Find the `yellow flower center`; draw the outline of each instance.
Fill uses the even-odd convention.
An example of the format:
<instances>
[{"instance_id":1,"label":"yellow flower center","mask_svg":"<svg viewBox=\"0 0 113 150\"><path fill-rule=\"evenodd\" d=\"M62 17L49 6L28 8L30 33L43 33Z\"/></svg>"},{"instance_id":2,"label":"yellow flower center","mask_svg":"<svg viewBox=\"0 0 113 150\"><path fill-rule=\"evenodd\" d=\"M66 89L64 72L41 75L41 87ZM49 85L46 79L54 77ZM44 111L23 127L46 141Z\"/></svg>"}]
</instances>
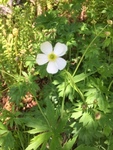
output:
<instances>
[{"instance_id":1,"label":"yellow flower center","mask_svg":"<svg viewBox=\"0 0 113 150\"><path fill-rule=\"evenodd\" d=\"M50 61L55 61L57 57L54 53L52 53L48 55L49 62Z\"/></svg>"}]
</instances>

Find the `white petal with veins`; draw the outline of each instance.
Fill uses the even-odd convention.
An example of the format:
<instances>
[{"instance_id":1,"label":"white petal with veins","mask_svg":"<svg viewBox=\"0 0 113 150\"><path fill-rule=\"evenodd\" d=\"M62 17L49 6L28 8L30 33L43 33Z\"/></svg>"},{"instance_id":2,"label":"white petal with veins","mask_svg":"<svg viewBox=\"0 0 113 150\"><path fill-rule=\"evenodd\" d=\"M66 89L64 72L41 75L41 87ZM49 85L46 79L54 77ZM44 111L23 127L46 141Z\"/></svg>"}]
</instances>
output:
<instances>
[{"instance_id":1,"label":"white petal with veins","mask_svg":"<svg viewBox=\"0 0 113 150\"><path fill-rule=\"evenodd\" d=\"M57 58L56 62L59 70L60 70L64 69L67 63L66 60L65 60L62 58Z\"/></svg>"},{"instance_id":2,"label":"white petal with veins","mask_svg":"<svg viewBox=\"0 0 113 150\"><path fill-rule=\"evenodd\" d=\"M47 66L47 72L53 74L57 73L58 72L58 68L56 64L56 62L49 62Z\"/></svg>"},{"instance_id":3,"label":"white petal with veins","mask_svg":"<svg viewBox=\"0 0 113 150\"><path fill-rule=\"evenodd\" d=\"M66 52L67 50L67 46L64 44L58 42L55 46L54 49L54 53L59 56L63 56Z\"/></svg>"},{"instance_id":4,"label":"white petal with veins","mask_svg":"<svg viewBox=\"0 0 113 150\"><path fill-rule=\"evenodd\" d=\"M52 46L50 42L45 42L43 43L42 43L40 47L42 52L45 54L50 54L52 51Z\"/></svg>"},{"instance_id":5,"label":"white petal with veins","mask_svg":"<svg viewBox=\"0 0 113 150\"><path fill-rule=\"evenodd\" d=\"M38 54L36 59L36 63L37 61L38 65L42 65L48 62L48 58L47 55L43 54Z\"/></svg>"}]
</instances>

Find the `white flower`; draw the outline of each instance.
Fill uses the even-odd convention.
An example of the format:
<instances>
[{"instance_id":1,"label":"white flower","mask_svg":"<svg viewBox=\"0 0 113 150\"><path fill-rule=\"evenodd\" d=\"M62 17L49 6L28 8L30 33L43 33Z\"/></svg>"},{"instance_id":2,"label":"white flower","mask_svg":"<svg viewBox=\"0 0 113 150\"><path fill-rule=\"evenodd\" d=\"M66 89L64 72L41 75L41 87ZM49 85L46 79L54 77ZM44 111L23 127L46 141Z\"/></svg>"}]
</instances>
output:
<instances>
[{"instance_id":1,"label":"white flower","mask_svg":"<svg viewBox=\"0 0 113 150\"><path fill-rule=\"evenodd\" d=\"M67 49L67 46L64 44L58 42L55 46L53 51L53 49L51 43L47 42L45 42L41 44L41 52L42 50L43 54L38 54L36 60L37 64L40 65L46 64L48 61L47 68L48 69L46 69L48 73L53 74L57 73L59 69L60 70L61 70L65 68L66 64L66 60L65 60L62 58L60 57L62 56L66 53Z\"/></svg>"}]
</instances>

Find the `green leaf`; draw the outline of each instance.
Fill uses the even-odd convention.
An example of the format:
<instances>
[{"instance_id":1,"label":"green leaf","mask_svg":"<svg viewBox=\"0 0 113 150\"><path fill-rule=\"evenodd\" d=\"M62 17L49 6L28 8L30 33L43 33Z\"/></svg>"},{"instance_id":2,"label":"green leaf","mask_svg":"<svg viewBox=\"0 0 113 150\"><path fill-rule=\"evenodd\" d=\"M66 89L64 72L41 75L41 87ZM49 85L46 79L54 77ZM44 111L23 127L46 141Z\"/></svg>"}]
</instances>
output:
<instances>
[{"instance_id":1,"label":"green leaf","mask_svg":"<svg viewBox=\"0 0 113 150\"><path fill-rule=\"evenodd\" d=\"M38 119L32 118L32 121L27 122L26 125L26 126L34 128L35 129L32 129L28 131L27 132L31 134L34 134L47 131L49 130L49 128L46 122L42 120Z\"/></svg>"},{"instance_id":2,"label":"green leaf","mask_svg":"<svg viewBox=\"0 0 113 150\"><path fill-rule=\"evenodd\" d=\"M89 146L81 145L79 146L74 150L99 150L97 148Z\"/></svg>"},{"instance_id":3,"label":"green leaf","mask_svg":"<svg viewBox=\"0 0 113 150\"><path fill-rule=\"evenodd\" d=\"M36 136L32 139L31 140L30 145L24 150L33 150L31 149L36 150L37 150L38 147L42 144L46 142L47 142L47 141L50 137L51 136L51 132L44 132L46 133L42 133Z\"/></svg>"},{"instance_id":4,"label":"green leaf","mask_svg":"<svg viewBox=\"0 0 113 150\"><path fill-rule=\"evenodd\" d=\"M82 111L77 111L79 112L73 112L71 116L72 118L77 119L82 116Z\"/></svg>"},{"instance_id":5,"label":"green leaf","mask_svg":"<svg viewBox=\"0 0 113 150\"><path fill-rule=\"evenodd\" d=\"M104 48L108 47L111 43L111 38L107 38L103 43L102 47L103 45L103 49Z\"/></svg>"},{"instance_id":6,"label":"green leaf","mask_svg":"<svg viewBox=\"0 0 113 150\"><path fill-rule=\"evenodd\" d=\"M108 145L108 150L113 150L113 135L109 138Z\"/></svg>"},{"instance_id":7,"label":"green leaf","mask_svg":"<svg viewBox=\"0 0 113 150\"><path fill-rule=\"evenodd\" d=\"M71 150L78 136L76 136L66 142L63 147L62 150Z\"/></svg>"},{"instance_id":8,"label":"green leaf","mask_svg":"<svg viewBox=\"0 0 113 150\"><path fill-rule=\"evenodd\" d=\"M85 112L84 113L80 119L79 122L83 124L83 125L79 133L79 137L81 141L81 138L85 143L90 144L92 143L90 142L92 142L94 137L96 136L97 122L95 122L95 119L94 121L92 117L89 113Z\"/></svg>"},{"instance_id":9,"label":"green leaf","mask_svg":"<svg viewBox=\"0 0 113 150\"><path fill-rule=\"evenodd\" d=\"M74 77L68 72L66 70L67 77L68 75L67 81L68 79L68 82L72 87L80 96L82 100L84 100L84 96L82 92L80 90L75 83Z\"/></svg>"},{"instance_id":10,"label":"green leaf","mask_svg":"<svg viewBox=\"0 0 113 150\"><path fill-rule=\"evenodd\" d=\"M60 133L64 132L66 124L68 120L68 117L66 113L65 113L61 119L60 117L57 121L55 128L55 134L62 134Z\"/></svg>"},{"instance_id":11,"label":"green leaf","mask_svg":"<svg viewBox=\"0 0 113 150\"><path fill-rule=\"evenodd\" d=\"M2 148L2 150L7 150L15 148L14 147L14 139L11 132L7 131L3 136L0 136L0 144Z\"/></svg>"},{"instance_id":12,"label":"green leaf","mask_svg":"<svg viewBox=\"0 0 113 150\"><path fill-rule=\"evenodd\" d=\"M20 81L12 85L9 90L9 95L11 99L11 101L17 104L18 104L22 101L20 100L25 96L27 92L29 92L35 96L37 91L39 90L39 87L37 83L33 81L35 80L32 75L27 75L24 71L23 74L25 77L21 76L19 77L23 79L20 79L24 81Z\"/></svg>"},{"instance_id":13,"label":"green leaf","mask_svg":"<svg viewBox=\"0 0 113 150\"><path fill-rule=\"evenodd\" d=\"M27 91L26 88L26 86L27 88L26 83L22 82L24 83L19 83L12 85L12 86L9 91L9 96L11 97L11 101L17 104L19 104L22 98L23 97L24 97Z\"/></svg>"},{"instance_id":14,"label":"green leaf","mask_svg":"<svg viewBox=\"0 0 113 150\"><path fill-rule=\"evenodd\" d=\"M90 75L82 73L81 74L74 76L74 83L75 83L79 82L83 80Z\"/></svg>"},{"instance_id":15,"label":"green leaf","mask_svg":"<svg viewBox=\"0 0 113 150\"><path fill-rule=\"evenodd\" d=\"M7 130L0 130L0 135L4 134L8 132Z\"/></svg>"},{"instance_id":16,"label":"green leaf","mask_svg":"<svg viewBox=\"0 0 113 150\"><path fill-rule=\"evenodd\" d=\"M99 92L97 100L98 102L99 109L103 111L103 112L107 112L108 108L108 103L104 97L105 96L102 96Z\"/></svg>"},{"instance_id":17,"label":"green leaf","mask_svg":"<svg viewBox=\"0 0 113 150\"><path fill-rule=\"evenodd\" d=\"M0 131L1 129L4 130L6 129L5 125L1 122L0 123Z\"/></svg>"},{"instance_id":18,"label":"green leaf","mask_svg":"<svg viewBox=\"0 0 113 150\"><path fill-rule=\"evenodd\" d=\"M9 132L5 126L5 124L4 126L2 122L0 122L0 136L2 136L2 135L7 133L8 132Z\"/></svg>"},{"instance_id":19,"label":"green leaf","mask_svg":"<svg viewBox=\"0 0 113 150\"><path fill-rule=\"evenodd\" d=\"M60 114L59 113L58 111L60 110L56 109L56 111L51 101L49 99L46 101L47 107L46 108L46 112L45 112L48 120L51 126L54 127L56 126L56 123Z\"/></svg>"},{"instance_id":20,"label":"green leaf","mask_svg":"<svg viewBox=\"0 0 113 150\"><path fill-rule=\"evenodd\" d=\"M36 60L35 59L33 56L27 56L26 58L26 62L25 63L26 67L29 67L30 70L34 65Z\"/></svg>"},{"instance_id":21,"label":"green leaf","mask_svg":"<svg viewBox=\"0 0 113 150\"><path fill-rule=\"evenodd\" d=\"M92 126L94 122L94 121L92 117L89 113L86 112L85 111L79 121L80 122L82 122L84 127L85 126L87 126L85 125Z\"/></svg>"},{"instance_id":22,"label":"green leaf","mask_svg":"<svg viewBox=\"0 0 113 150\"><path fill-rule=\"evenodd\" d=\"M52 138L49 149L52 150L58 150L56 149L61 150L60 136L53 135Z\"/></svg>"}]
</instances>

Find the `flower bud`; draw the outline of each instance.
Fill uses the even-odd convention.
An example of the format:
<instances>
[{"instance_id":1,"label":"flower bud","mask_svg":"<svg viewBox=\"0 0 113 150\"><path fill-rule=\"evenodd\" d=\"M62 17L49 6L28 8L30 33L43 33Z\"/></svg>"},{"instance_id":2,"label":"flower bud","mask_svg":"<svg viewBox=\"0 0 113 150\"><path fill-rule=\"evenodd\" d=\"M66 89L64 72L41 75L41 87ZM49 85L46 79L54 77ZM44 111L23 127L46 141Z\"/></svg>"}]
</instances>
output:
<instances>
[{"instance_id":1,"label":"flower bud","mask_svg":"<svg viewBox=\"0 0 113 150\"><path fill-rule=\"evenodd\" d=\"M14 28L12 32L14 36L17 36L18 34L18 29L16 28Z\"/></svg>"},{"instance_id":2,"label":"flower bud","mask_svg":"<svg viewBox=\"0 0 113 150\"><path fill-rule=\"evenodd\" d=\"M106 37L108 37L112 34L108 31L105 32Z\"/></svg>"},{"instance_id":3,"label":"flower bud","mask_svg":"<svg viewBox=\"0 0 113 150\"><path fill-rule=\"evenodd\" d=\"M101 113L97 112L95 115L95 120L100 120L101 116Z\"/></svg>"},{"instance_id":4,"label":"flower bud","mask_svg":"<svg viewBox=\"0 0 113 150\"><path fill-rule=\"evenodd\" d=\"M107 22L110 26L111 25L113 24L113 21L111 20L107 20Z\"/></svg>"},{"instance_id":5,"label":"flower bud","mask_svg":"<svg viewBox=\"0 0 113 150\"><path fill-rule=\"evenodd\" d=\"M8 37L8 43L10 43L11 42L13 38L13 34L9 34Z\"/></svg>"}]
</instances>

